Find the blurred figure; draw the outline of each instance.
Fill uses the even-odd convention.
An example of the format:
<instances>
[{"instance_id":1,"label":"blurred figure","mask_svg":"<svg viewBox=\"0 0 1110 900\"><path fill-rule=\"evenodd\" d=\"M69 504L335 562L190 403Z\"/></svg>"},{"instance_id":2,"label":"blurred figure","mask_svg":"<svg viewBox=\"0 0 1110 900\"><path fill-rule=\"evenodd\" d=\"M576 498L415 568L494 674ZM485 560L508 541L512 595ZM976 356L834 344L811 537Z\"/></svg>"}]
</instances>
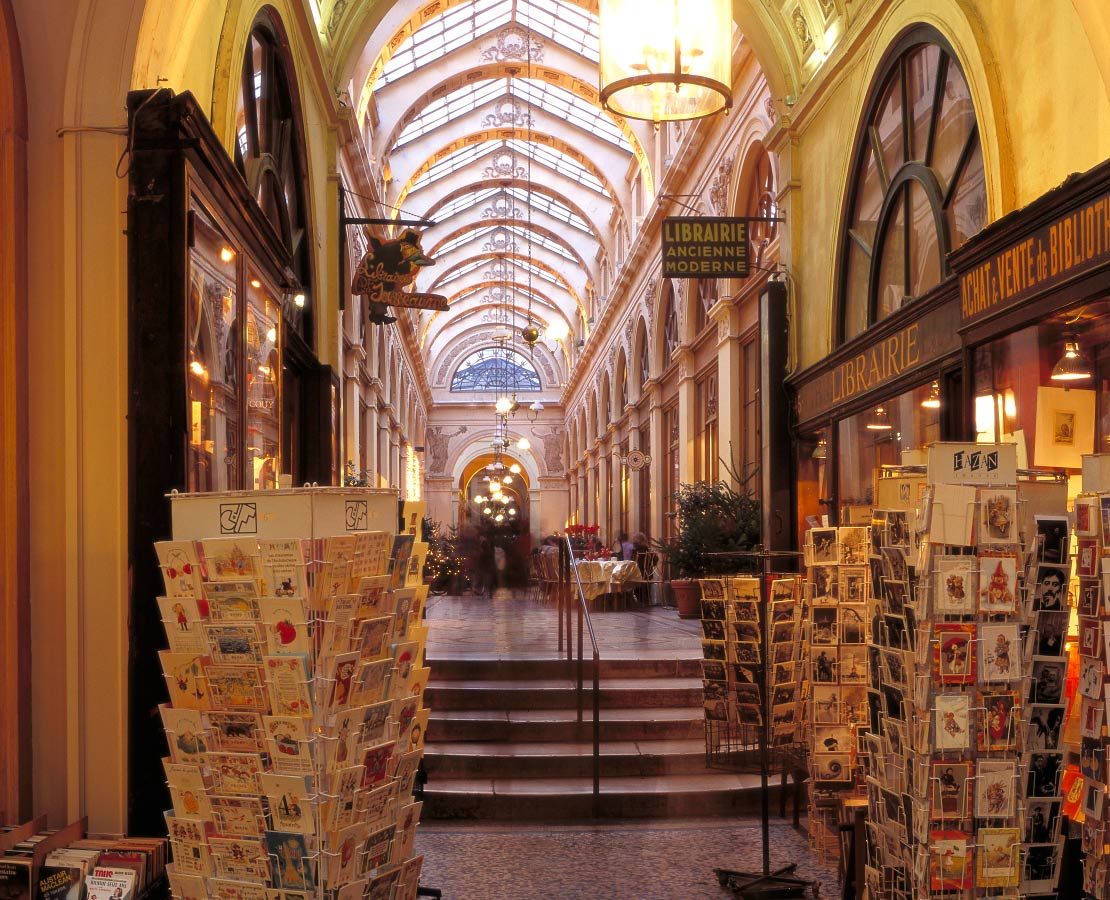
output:
<instances>
[{"instance_id":1,"label":"blurred figure","mask_svg":"<svg viewBox=\"0 0 1110 900\"><path fill-rule=\"evenodd\" d=\"M631 540L629 540L627 533L621 532L618 536L618 541L615 549L618 553L619 558L626 561L635 559L636 548Z\"/></svg>"}]
</instances>

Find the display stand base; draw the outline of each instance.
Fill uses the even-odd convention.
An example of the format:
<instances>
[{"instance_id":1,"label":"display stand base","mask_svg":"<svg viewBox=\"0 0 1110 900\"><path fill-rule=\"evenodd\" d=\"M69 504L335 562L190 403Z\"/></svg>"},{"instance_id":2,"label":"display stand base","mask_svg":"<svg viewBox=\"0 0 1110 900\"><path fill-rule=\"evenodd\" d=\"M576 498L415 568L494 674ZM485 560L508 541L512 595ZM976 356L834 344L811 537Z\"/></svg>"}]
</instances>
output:
<instances>
[{"instance_id":1,"label":"display stand base","mask_svg":"<svg viewBox=\"0 0 1110 900\"><path fill-rule=\"evenodd\" d=\"M424 897L433 898L433 900L441 900L442 896L442 891L439 889L428 887L422 885L417 888L417 897Z\"/></svg>"},{"instance_id":2,"label":"display stand base","mask_svg":"<svg viewBox=\"0 0 1110 900\"><path fill-rule=\"evenodd\" d=\"M797 864L790 864L767 875L742 872L721 868L714 869L720 884L731 890L744 900L778 900L778 898L804 898L808 893L815 900L819 897L820 886L819 882L802 879L794 876Z\"/></svg>"}]
</instances>

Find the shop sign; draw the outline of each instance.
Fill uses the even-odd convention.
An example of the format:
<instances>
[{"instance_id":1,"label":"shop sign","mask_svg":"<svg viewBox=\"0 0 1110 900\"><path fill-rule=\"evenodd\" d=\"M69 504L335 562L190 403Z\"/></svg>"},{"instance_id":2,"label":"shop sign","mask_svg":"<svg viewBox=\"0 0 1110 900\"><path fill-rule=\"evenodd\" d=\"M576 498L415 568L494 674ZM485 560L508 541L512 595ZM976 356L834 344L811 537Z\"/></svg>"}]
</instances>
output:
<instances>
[{"instance_id":1,"label":"shop sign","mask_svg":"<svg viewBox=\"0 0 1110 900\"><path fill-rule=\"evenodd\" d=\"M876 390L908 373L932 364L961 347L957 331L959 312L955 304L950 302L934 309L890 335L863 346L855 353L835 362L819 375L798 388L797 402L799 422L806 422L858 397Z\"/></svg>"},{"instance_id":2,"label":"shop sign","mask_svg":"<svg viewBox=\"0 0 1110 900\"><path fill-rule=\"evenodd\" d=\"M749 273L748 219L723 217L665 217L662 223L662 276L674 278L726 277L747 277Z\"/></svg>"},{"instance_id":3,"label":"shop sign","mask_svg":"<svg viewBox=\"0 0 1110 900\"><path fill-rule=\"evenodd\" d=\"M960 277L961 315L965 325L1016 304L1067 279L1087 272L1110 261L1110 193L1043 226L1024 239L987 259Z\"/></svg>"},{"instance_id":4,"label":"shop sign","mask_svg":"<svg viewBox=\"0 0 1110 900\"><path fill-rule=\"evenodd\" d=\"M927 476L929 481L935 484L1015 484L1017 477L1017 464L1016 443L992 444L938 442L929 446Z\"/></svg>"}]
</instances>

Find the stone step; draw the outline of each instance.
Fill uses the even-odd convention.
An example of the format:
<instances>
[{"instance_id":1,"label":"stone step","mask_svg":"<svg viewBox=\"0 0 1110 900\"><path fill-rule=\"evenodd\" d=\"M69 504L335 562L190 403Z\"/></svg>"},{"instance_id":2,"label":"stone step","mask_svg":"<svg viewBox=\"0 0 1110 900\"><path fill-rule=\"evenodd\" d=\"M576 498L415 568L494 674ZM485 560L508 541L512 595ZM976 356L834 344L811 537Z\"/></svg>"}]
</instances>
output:
<instances>
[{"instance_id":1,"label":"stone step","mask_svg":"<svg viewBox=\"0 0 1110 900\"><path fill-rule=\"evenodd\" d=\"M466 779L430 778L423 792L424 818L479 819L499 819L561 821L590 818L593 806L592 780L588 778L470 778ZM600 815L611 818L646 818L719 816L755 813L759 810L761 793L759 776L720 773L696 775L671 775L652 777L609 778L601 780ZM778 814L779 781L775 777L769 784L773 813ZM786 789L793 794L793 784Z\"/></svg>"},{"instance_id":2,"label":"stone step","mask_svg":"<svg viewBox=\"0 0 1110 900\"><path fill-rule=\"evenodd\" d=\"M431 668L432 684L461 680L481 679L490 680L508 680L577 678L577 659L569 661L564 658L513 659L495 658L446 658L430 657L426 662ZM677 659L601 659L600 664L600 678L613 678L701 677L700 656ZM585 670L588 674L592 660L587 656Z\"/></svg>"},{"instance_id":3,"label":"stone step","mask_svg":"<svg viewBox=\"0 0 1110 900\"><path fill-rule=\"evenodd\" d=\"M490 743L468 742L430 743L426 745L424 764L430 780L454 778L592 777L593 740L580 742L536 742ZM599 746L602 777L650 776L672 774L707 774L704 739L604 742Z\"/></svg>"},{"instance_id":4,"label":"stone step","mask_svg":"<svg viewBox=\"0 0 1110 900\"><path fill-rule=\"evenodd\" d=\"M564 679L531 679L519 681L470 679L447 682L431 682L425 690L425 703L433 710L469 710L558 709L576 706L577 680ZM663 707L700 707L702 703L702 680L690 678L605 678L599 682L599 701L602 708ZM587 681L584 687L583 702L592 709L592 681Z\"/></svg>"},{"instance_id":5,"label":"stone step","mask_svg":"<svg viewBox=\"0 0 1110 900\"><path fill-rule=\"evenodd\" d=\"M592 709L584 710L584 721L579 728L576 709L488 710L438 710L432 704L427 736L429 752L437 742L569 742L592 740ZM606 742L687 739L701 739L704 735L704 712L700 707L650 707L601 710L600 721L601 740Z\"/></svg>"}]
</instances>

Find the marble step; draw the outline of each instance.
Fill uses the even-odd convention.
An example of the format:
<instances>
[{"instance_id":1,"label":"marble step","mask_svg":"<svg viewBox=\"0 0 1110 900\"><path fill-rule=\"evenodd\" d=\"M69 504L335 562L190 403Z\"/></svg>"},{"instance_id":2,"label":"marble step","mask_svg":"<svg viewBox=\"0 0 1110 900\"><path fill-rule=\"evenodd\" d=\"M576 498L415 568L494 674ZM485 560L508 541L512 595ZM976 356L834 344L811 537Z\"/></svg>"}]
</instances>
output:
<instances>
[{"instance_id":1,"label":"marble step","mask_svg":"<svg viewBox=\"0 0 1110 900\"><path fill-rule=\"evenodd\" d=\"M571 662L563 658L524 659L432 657L426 660L430 667L432 684L447 681L476 679L493 680L508 680L577 678L577 658ZM601 659L599 676L603 679L612 678L701 677L700 656L678 659ZM587 658L585 669L588 675L592 659Z\"/></svg>"},{"instance_id":2,"label":"marble step","mask_svg":"<svg viewBox=\"0 0 1110 900\"><path fill-rule=\"evenodd\" d=\"M497 819L562 821L590 818L593 807L592 782L591 778L429 778L423 794L423 816L427 819ZM670 775L651 777L606 778L601 780L600 815L611 818L659 818L720 816L756 813L760 805L760 782L758 776L727 773L694 775ZM780 788L778 777L770 780L770 797L773 815L778 813ZM788 796L793 796L794 785L788 784Z\"/></svg>"},{"instance_id":3,"label":"marble step","mask_svg":"<svg viewBox=\"0 0 1110 900\"><path fill-rule=\"evenodd\" d=\"M430 703L431 711L427 735L427 753L439 742L573 742L592 739L592 711L588 706L584 712L584 722L578 726L576 709L454 710L440 710ZM695 707L602 708L600 716L601 740L606 742L687 739L701 739L704 735L704 712L700 705Z\"/></svg>"},{"instance_id":4,"label":"marble step","mask_svg":"<svg viewBox=\"0 0 1110 900\"><path fill-rule=\"evenodd\" d=\"M471 679L446 682L431 681L425 691L425 704L434 710L471 710L556 709L576 706L576 679L531 679L520 681ZM599 700L602 708L660 707L701 707L703 690L701 678L604 678L599 683ZM584 686L584 703L592 708L592 681L587 681Z\"/></svg>"},{"instance_id":5,"label":"marble step","mask_svg":"<svg viewBox=\"0 0 1110 900\"><path fill-rule=\"evenodd\" d=\"M465 742L431 743L426 745L424 763L430 782L443 778L472 778L592 777L593 745L590 740L579 742L517 742L495 743ZM602 777L647 776L674 774L707 774L704 739L604 742L599 746Z\"/></svg>"}]
</instances>

